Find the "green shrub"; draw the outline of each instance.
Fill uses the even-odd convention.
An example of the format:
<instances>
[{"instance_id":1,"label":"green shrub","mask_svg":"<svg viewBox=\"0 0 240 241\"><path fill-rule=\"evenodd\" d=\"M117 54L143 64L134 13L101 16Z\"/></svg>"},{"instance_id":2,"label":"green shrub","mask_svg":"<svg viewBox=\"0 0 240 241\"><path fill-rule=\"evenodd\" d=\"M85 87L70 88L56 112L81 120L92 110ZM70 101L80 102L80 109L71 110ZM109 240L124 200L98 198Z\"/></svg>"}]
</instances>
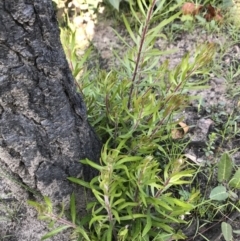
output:
<instances>
[{"instance_id":1,"label":"green shrub","mask_svg":"<svg viewBox=\"0 0 240 241\"><path fill-rule=\"evenodd\" d=\"M96 199L87 205L88 215L80 220L76 213L74 193L71 198L71 221L64 219L61 215L55 215L50 200L45 196L45 204L29 202L37 208L42 219L63 224L43 237L45 239L52 236L66 228L72 228L78 240L100 241L130 241L175 240L184 239L180 224L187 222L192 210L199 204L200 192L194 189L190 190L188 197L183 200L179 194L193 179L196 171L188 165L182 153L185 147L186 143L174 139L172 133L181 119L181 113L192 97L188 95L191 89L203 88L204 81L200 82L192 79L196 74L207 76L209 64L215 54L215 45L210 43L200 46L193 52L186 54L179 64L172 69L169 68L167 59L160 66L159 61L160 56L167 55L172 52L158 50L154 45L156 37L164 37L161 30L180 16L179 4L174 4L169 8L165 8L167 1L162 1L154 8L156 1L147 6L138 1L138 6L144 17L144 22L140 21L137 13L131 8L132 13L139 25L138 33L133 32L127 19L122 17L134 45L128 43L117 33L119 37L128 48L128 52L122 56L117 56L121 66L117 69L108 72L100 71L98 76L90 77L86 75L80 79L79 84L87 105L89 120L105 144L102 150L100 164L96 164L89 160L82 160L81 162L98 170L100 174L88 183L77 178L69 177L69 180L91 190ZM83 62L79 65L74 56L73 72L76 77L82 68Z\"/></svg>"}]
</instances>

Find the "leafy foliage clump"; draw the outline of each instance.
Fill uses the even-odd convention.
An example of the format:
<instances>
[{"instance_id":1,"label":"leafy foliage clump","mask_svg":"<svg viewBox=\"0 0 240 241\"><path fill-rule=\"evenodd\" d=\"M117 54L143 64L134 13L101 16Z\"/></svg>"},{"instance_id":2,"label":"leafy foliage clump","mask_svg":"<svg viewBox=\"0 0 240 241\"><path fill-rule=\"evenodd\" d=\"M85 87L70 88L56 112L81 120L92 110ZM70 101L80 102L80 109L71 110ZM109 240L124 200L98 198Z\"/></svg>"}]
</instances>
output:
<instances>
[{"instance_id":1,"label":"leafy foliage clump","mask_svg":"<svg viewBox=\"0 0 240 241\"><path fill-rule=\"evenodd\" d=\"M194 97L189 95L189 90L203 88L206 80L198 81L193 76L208 76L209 67L216 50L215 44L207 43L188 53L184 57L174 68L170 68L167 60L160 64L160 56L167 56L172 51L161 51L155 47L155 39L160 36L164 37L162 29L177 19L181 14L178 10L181 5L177 3L167 6L167 1L152 1L149 5L142 1L136 1L143 17L139 19L139 14L131 7L131 12L139 26L137 33L133 31L127 18L123 17L123 21L134 45L129 44L116 32L119 37L128 48L128 52L123 56L116 55L120 65L118 69L107 72L102 70L95 76L90 76L88 72L84 72L78 83L88 108L88 117L104 144L101 154L100 164L93 163L90 159L80 161L98 170L100 174L89 182L69 176L69 180L91 190L95 199L87 205L88 214L84 218L78 219L77 214L74 193L71 198L70 213L71 221L64 219L62 210L61 215L55 215L50 201L46 196L44 204L30 202L39 212L42 219L63 225L46 234L43 239L48 238L65 229L72 228L77 240L98 241L128 241L177 240L186 238L181 228L181 224L186 224L193 216L194 211L200 213L210 209L214 217L218 209L218 202L225 201L229 198L235 198L233 189L239 189L238 169L230 180L234 166L227 154L221 158L218 168L218 181L221 185L212 190L208 200L204 200L199 189L191 186L199 168L189 164L183 153L187 141L173 139L173 130L179 129L179 124L183 119L181 114L184 109ZM74 76L77 80L84 69L83 64L91 52L87 52L80 62L77 58L74 29L69 28L66 32L62 31L62 36L70 35L69 42L64 42L65 50ZM223 222L223 229L229 231L229 226ZM231 203L232 207L237 208L235 204ZM212 149L208 149L210 155Z\"/></svg>"}]
</instances>

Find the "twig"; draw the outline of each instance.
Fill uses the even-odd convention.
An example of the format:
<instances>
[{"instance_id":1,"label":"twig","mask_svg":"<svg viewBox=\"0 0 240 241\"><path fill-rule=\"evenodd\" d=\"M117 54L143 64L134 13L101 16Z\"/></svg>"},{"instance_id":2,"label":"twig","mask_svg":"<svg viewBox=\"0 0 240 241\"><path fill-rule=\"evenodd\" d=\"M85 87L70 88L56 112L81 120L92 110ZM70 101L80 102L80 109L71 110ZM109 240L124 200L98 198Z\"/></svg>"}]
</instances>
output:
<instances>
[{"instance_id":1,"label":"twig","mask_svg":"<svg viewBox=\"0 0 240 241\"><path fill-rule=\"evenodd\" d=\"M153 9L156 3L156 0L153 0L152 4L148 12L147 17L143 31L142 36L141 34L140 44L137 56L136 64L135 66L131 84L129 96L128 103L128 108L129 110L131 106L131 102L134 86L134 84L137 74L140 62L140 60L142 52L143 44L145 40L145 36L146 36L149 25L150 19L152 15Z\"/></svg>"}]
</instances>

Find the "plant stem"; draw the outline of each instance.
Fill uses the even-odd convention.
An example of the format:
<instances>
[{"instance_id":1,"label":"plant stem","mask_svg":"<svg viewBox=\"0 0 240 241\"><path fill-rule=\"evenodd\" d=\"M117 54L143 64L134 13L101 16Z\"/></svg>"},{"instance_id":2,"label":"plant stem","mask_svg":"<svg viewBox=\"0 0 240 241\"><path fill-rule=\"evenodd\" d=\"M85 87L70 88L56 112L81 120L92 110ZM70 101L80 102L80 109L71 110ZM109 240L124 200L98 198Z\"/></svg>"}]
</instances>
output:
<instances>
[{"instance_id":1,"label":"plant stem","mask_svg":"<svg viewBox=\"0 0 240 241\"><path fill-rule=\"evenodd\" d=\"M45 216L48 217L53 220L57 221L59 223L69 226L71 228L76 229L78 226L71 222L65 219L61 218L56 215L52 213L50 214L48 213L44 213Z\"/></svg>"},{"instance_id":2,"label":"plant stem","mask_svg":"<svg viewBox=\"0 0 240 241\"><path fill-rule=\"evenodd\" d=\"M136 79L137 74L140 62L143 46L149 25L150 20L152 15L153 9L155 5L157 0L153 0L151 5L148 11L147 16L141 37L140 42L139 49L137 55L136 64L135 66L131 84L129 96L128 103L128 109L132 108L131 107L131 101L134 87L134 83Z\"/></svg>"}]
</instances>

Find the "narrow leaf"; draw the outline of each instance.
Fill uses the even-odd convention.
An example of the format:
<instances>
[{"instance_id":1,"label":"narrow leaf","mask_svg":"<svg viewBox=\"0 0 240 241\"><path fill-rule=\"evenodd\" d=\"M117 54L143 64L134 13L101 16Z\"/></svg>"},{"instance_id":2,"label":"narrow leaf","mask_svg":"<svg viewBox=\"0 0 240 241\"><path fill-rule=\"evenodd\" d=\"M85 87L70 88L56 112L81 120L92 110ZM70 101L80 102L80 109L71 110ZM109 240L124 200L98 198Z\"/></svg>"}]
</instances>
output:
<instances>
[{"instance_id":1,"label":"narrow leaf","mask_svg":"<svg viewBox=\"0 0 240 241\"><path fill-rule=\"evenodd\" d=\"M128 156L126 157L125 157L118 161L117 164L118 165L129 162L136 162L141 160L142 159L144 158L140 156Z\"/></svg>"},{"instance_id":2,"label":"narrow leaf","mask_svg":"<svg viewBox=\"0 0 240 241\"><path fill-rule=\"evenodd\" d=\"M123 20L129 34L131 38L134 42L136 44L137 44L137 40L131 28L129 23L124 15L123 16Z\"/></svg>"},{"instance_id":3,"label":"narrow leaf","mask_svg":"<svg viewBox=\"0 0 240 241\"><path fill-rule=\"evenodd\" d=\"M101 223L99 222L104 223L107 219L105 215L98 215L100 216L95 216L91 219L89 223L89 227L90 227L95 223L99 223L97 222Z\"/></svg>"},{"instance_id":4,"label":"narrow leaf","mask_svg":"<svg viewBox=\"0 0 240 241\"><path fill-rule=\"evenodd\" d=\"M89 165L94 168L100 171L104 168L103 166L99 165L94 162L87 159L82 160L80 161L81 163Z\"/></svg>"},{"instance_id":5,"label":"narrow leaf","mask_svg":"<svg viewBox=\"0 0 240 241\"><path fill-rule=\"evenodd\" d=\"M88 188L91 188L89 183L77 178L71 177L67 178L67 179L75 183Z\"/></svg>"},{"instance_id":6,"label":"narrow leaf","mask_svg":"<svg viewBox=\"0 0 240 241\"><path fill-rule=\"evenodd\" d=\"M42 240L44 240L48 238L52 237L58 233L70 227L68 226L61 226L44 235L41 239Z\"/></svg>"},{"instance_id":7,"label":"narrow leaf","mask_svg":"<svg viewBox=\"0 0 240 241\"><path fill-rule=\"evenodd\" d=\"M81 227L78 226L76 229L76 231L82 235L85 239L87 241L91 241L89 237L88 236L88 235L85 230Z\"/></svg>"},{"instance_id":8,"label":"narrow leaf","mask_svg":"<svg viewBox=\"0 0 240 241\"><path fill-rule=\"evenodd\" d=\"M113 224L110 224L108 229L107 232L107 241L112 241L113 240L112 237L113 228Z\"/></svg>"},{"instance_id":9,"label":"narrow leaf","mask_svg":"<svg viewBox=\"0 0 240 241\"><path fill-rule=\"evenodd\" d=\"M147 217L147 221L146 225L143 230L142 232L142 236L143 238L146 234L147 236L147 234L150 230L152 226L152 223L150 211L148 209Z\"/></svg>"},{"instance_id":10,"label":"narrow leaf","mask_svg":"<svg viewBox=\"0 0 240 241\"><path fill-rule=\"evenodd\" d=\"M75 195L73 192L70 199L70 208L72 221L75 225L76 219L76 212L75 199Z\"/></svg>"},{"instance_id":11,"label":"narrow leaf","mask_svg":"<svg viewBox=\"0 0 240 241\"><path fill-rule=\"evenodd\" d=\"M240 167L236 172L232 178L229 182L229 186L233 187L234 188L240 189Z\"/></svg>"},{"instance_id":12,"label":"narrow leaf","mask_svg":"<svg viewBox=\"0 0 240 241\"><path fill-rule=\"evenodd\" d=\"M146 16L146 12L142 4L143 1L141 0L137 0L138 6L141 11L141 13L145 16ZM131 4L131 3L130 2L130 4Z\"/></svg>"},{"instance_id":13,"label":"narrow leaf","mask_svg":"<svg viewBox=\"0 0 240 241\"><path fill-rule=\"evenodd\" d=\"M146 218L146 215L144 214L131 214L133 215L128 215L120 217L120 220L124 221L127 220L133 220L139 218Z\"/></svg>"}]
</instances>

